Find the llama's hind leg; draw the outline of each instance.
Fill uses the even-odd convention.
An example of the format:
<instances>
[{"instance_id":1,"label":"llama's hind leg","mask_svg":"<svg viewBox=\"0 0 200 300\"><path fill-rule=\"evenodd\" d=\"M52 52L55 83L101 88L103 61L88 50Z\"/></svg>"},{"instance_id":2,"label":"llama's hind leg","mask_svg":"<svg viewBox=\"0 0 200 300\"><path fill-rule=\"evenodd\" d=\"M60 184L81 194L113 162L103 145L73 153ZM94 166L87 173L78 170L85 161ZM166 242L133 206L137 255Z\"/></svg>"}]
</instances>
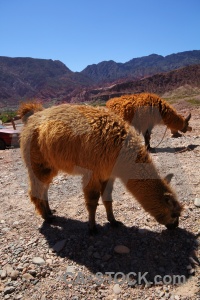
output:
<instances>
[{"instance_id":1,"label":"llama's hind leg","mask_svg":"<svg viewBox=\"0 0 200 300\"><path fill-rule=\"evenodd\" d=\"M52 218L52 212L49 206L47 192L48 194L48 186L40 184L37 184L37 187L33 186L33 184L31 184L31 188L29 192L30 198L33 203L35 206L36 210L42 217L44 219L49 222Z\"/></svg>"},{"instance_id":2,"label":"llama's hind leg","mask_svg":"<svg viewBox=\"0 0 200 300\"><path fill-rule=\"evenodd\" d=\"M49 185L53 177L54 176L55 176L54 172L50 169L45 168L41 165L36 168L34 169L38 171L33 172L33 170L29 173L30 181L30 188L29 195L32 202L34 203L36 210L42 217L44 219L47 221L51 221L53 217L52 212L49 206L48 197L48 191Z\"/></svg>"},{"instance_id":3,"label":"llama's hind leg","mask_svg":"<svg viewBox=\"0 0 200 300\"><path fill-rule=\"evenodd\" d=\"M117 227L123 223L121 222L116 220L113 213L113 209L112 205L113 201L112 197L112 193L114 181L113 179L109 179L109 180L103 182L101 188L101 194L103 202L104 205L106 210L107 216L108 221L110 222L111 226L116 227Z\"/></svg>"}]
</instances>

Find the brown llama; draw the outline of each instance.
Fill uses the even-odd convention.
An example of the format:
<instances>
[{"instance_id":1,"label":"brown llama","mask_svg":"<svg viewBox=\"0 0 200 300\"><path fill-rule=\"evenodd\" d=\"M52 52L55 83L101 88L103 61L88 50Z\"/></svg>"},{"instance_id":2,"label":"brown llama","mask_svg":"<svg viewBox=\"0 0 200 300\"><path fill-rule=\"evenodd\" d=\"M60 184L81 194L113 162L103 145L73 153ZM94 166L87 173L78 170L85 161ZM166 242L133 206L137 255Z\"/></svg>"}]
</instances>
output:
<instances>
[{"instance_id":1,"label":"brown llama","mask_svg":"<svg viewBox=\"0 0 200 300\"><path fill-rule=\"evenodd\" d=\"M133 128L119 117L105 109L100 109L88 106L65 104L44 109L36 107L36 111L31 117L29 112L33 113L33 105L30 104L30 111L27 110L28 104L21 106L19 112L25 124L21 133L20 145L23 158L27 167L30 181L30 199L34 204L36 209L45 220L50 221L53 216L48 203L48 189L53 177L57 175L60 170L70 174L81 174L83 178L83 190L87 209L89 213L89 228L91 233L96 231L95 220L95 215L99 199L101 195L106 211L108 221L114 226L121 223L115 220L112 207L112 191L115 178L120 178L127 188L143 207L148 212L160 223L171 229L178 226L178 222L182 207L178 201L176 196L168 184L172 176L170 173L165 179L161 179L147 151ZM28 111L28 118L25 116Z\"/></svg>"},{"instance_id":2,"label":"brown llama","mask_svg":"<svg viewBox=\"0 0 200 300\"><path fill-rule=\"evenodd\" d=\"M139 94L126 95L110 99L106 104L106 107L110 110L121 116L124 120L129 122L140 133L144 136L145 144L148 150L150 148L150 144L151 132L155 125L166 125L170 129L174 137L182 136L177 132L180 131L184 133L187 131L191 131L192 129L189 125L189 121L191 117L191 113L185 118L178 114L174 108L168 103L164 100L158 96L154 94L143 93Z\"/></svg>"}]
</instances>

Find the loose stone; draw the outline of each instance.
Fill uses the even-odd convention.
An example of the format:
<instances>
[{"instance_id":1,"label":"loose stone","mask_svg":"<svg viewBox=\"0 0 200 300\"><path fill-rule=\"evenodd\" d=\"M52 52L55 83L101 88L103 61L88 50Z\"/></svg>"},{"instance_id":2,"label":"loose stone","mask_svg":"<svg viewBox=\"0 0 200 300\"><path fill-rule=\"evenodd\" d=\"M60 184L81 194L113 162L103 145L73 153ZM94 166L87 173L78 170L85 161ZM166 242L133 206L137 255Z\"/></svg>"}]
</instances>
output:
<instances>
[{"instance_id":1,"label":"loose stone","mask_svg":"<svg viewBox=\"0 0 200 300\"><path fill-rule=\"evenodd\" d=\"M59 241L52 247L53 249L53 251L58 252L59 252L63 249L65 245L67 240L65 239L60 241Z\"/></svg>"},{"instance_id":2,"label":"loose stone","mask_svg":"<svg viewBox=\"0 0 200 300\"><path fill-rule=\"evenodd\" d=\"M7 274L6 270L2 270L1 275L1 279L5 279L7 275Z\"/></svg>"},{"instance_id":3,"label":"loose stone","mask_svg":"<svg viewBox=\"0 0 200 300\"><path fill-rule=\"evenodd\" d=\"M10 276L12 280L16 280L19 274L19 271L15 270L13 270L10 275Z\"/></svg>"},{"instance_id":4,"label":"loose stone","mask_svg":"<svg viewBox=\"0 0 200 300\"><path fill-rule=\"evenodd\" d=\"M123 245L117 245L114 249L115 252L121 254L126 254L130 253L130 249L127 247Z\"/></svg>"},{"instance_id":5,"label":"loose stone","mask_svg":"<svg viewBox=\"0 0 200 300\"><path fill-rule=\"evenodd\" d=\"M32 280L35 278L31 275L32 274L26 273L22 275L23 278L28 281Z\"/></svg>"},{"instance_id":6,"label":"loose stone","mask_svg":"<svg viewBox=\"0 0 200 300\"><path fill-rule=\"evenodd\" d=\"M15 287L11 286L7 287L4 289L4 295L7 295L13 293L15 291Z\"/></svg>"},{"instance_id":7,"label":"loose stone","mask_svg":"<svg viewBox=\"0 0 200 300\"><path fill-rule=\"evenodd\" d=\"M41 265L45 264L45 262L43 258L39 257L34 257L32 261L34 264Z\"/></svg>"},{"instance_id":8,"label":"loose stone","mask_svg":"<svg viewBox=\"0 0 200 300\"><path fill-rule=\"evenodd\" d=\"M200 198L195 198L194 203L195 206L200 207Z\"/></svg>"},{"instance_id":9,"label":"loose stone","mask_svg":"<svg viewBox=\"0 0 200 300\"><path fill-rule=\"evenodd\" d=\"M120 286L118 285L120 284L115 284L113 288L113 290L116 295L120 294L121 290Z\"/></svg>"}]
</instances>

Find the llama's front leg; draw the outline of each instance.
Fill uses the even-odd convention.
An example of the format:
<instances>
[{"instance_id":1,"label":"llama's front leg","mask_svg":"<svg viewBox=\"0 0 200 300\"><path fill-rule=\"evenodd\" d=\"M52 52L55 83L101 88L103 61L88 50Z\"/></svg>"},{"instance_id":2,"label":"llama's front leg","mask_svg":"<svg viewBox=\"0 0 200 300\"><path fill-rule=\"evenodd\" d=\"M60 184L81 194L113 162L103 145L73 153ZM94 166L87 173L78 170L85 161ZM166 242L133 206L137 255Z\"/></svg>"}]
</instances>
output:
<instances>
[{"instance_id":1,"label":"llama's front leg","mask_svg":"<svg viewBox=\"0 0 200 300\"><path fill-rule=\"evenodd\" d=\"M98 203L99 198L100 196L100 192L97 190L96 190L94 186L88 186L84 188L84 192L86 207L88 211L89 215L89 230L90 234L96 234L97 232L96 224L95 219L96 211Z\"/></svg>"},{"instance_id":2,"label":"llama's front leg","mask_svg":"<svg viewBox=\"0 0 200 300\"><path fill-rule=\"evenodd\" d=\"M178 131L171 129L171 132L172 136L170 137L175 138L182 137L182 133L181 135Z\"/></svg>"},{"instance_id":3,"label":"llama's front leg","mask_svg":"<svg viewBox=\"0 0 200 300\"><path fill-rule=\"evenodd\" d=\"M102 183L101 192L102 199L106 210L107 216L108 221L110 222L111 226L116 227L124 223L121 222L116 220L113 213L113 209L112 205L113 201L112 197L112 193L114 181L113 179L110 179Z\"/></svg>"},{"instance_id":4,"label":"llama's front leg","mask_svg":"<svg viewBox=\"0 0 200 300\"><path fill-rule=\"evenodd\" d=\"M151 134L151 130L148 130L143 134L145 142L145 147L146 145L147 150L150 150L150 142Z\"/></svg>"}]
</instances>

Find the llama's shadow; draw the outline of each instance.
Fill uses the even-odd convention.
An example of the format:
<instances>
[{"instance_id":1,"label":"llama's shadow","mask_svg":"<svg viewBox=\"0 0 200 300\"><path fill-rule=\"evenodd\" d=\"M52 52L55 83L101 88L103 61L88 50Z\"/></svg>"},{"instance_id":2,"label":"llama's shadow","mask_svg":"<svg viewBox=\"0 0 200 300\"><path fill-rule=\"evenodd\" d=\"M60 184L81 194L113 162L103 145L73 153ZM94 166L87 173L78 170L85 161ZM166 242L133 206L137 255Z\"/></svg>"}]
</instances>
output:
<instances>
[{"instance_id":1,"label":"llama's shadow","mask_svg":"<svg viewBox=\"0 0 200 300\"><path fill-rule=\"evenodd\" d=\"M190 151L192 151L198 147L200 145L196 145L190 144L191 145L180 147L171 147L155 148L151 148L150 151L152 153L165 153L163 152L172 153L180 153Z\"/></svg>"},{"instance_id":2,"label":"llama's shadow","mask_svg":"<svg viewBox=\"0 0 200 300\"><path fill-rule=\"evenodd\" d=\"M111 228L109 224L102 226L98 226L99 233L93 237L89 236L87 223L61 217L57 217L52 225L44 222L40 230L46 239L50 248L58 241L65 239L65 246L57 255L61 257L66 257L81 265L85 265L93 274L100 273L110 272L127 274L133 272L138 275L146 273L145 278L149 281L155 282L156 274L162 278L167 275L172 279L176 276L182 276L183 279L188 277L188 273L187 266L190 264L189 257L191 253L196 247L196 238L192 233L180 228L170 231L165 229L161 232L154 232L149 230L132 227L121 226L115 229ZM126 245L130 250L130 254L118 254L114 252L115 245ZM175 282L169 282L170 285Z\"/></svg>"}]
</instances>

